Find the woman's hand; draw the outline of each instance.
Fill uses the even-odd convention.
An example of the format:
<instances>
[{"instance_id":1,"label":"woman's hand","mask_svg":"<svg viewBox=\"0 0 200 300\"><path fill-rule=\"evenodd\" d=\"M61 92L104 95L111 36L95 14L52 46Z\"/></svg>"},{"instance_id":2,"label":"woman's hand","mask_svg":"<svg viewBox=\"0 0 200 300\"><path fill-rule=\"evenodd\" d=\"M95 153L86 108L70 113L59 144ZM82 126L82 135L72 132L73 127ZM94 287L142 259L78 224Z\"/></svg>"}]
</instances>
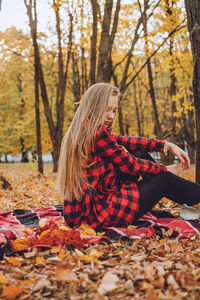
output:
<instances>
[{"instance_id":1,"label":"woman's hand","mask_svg":"<svg viewBox=\"0 0 200 300\"><path fill-rule=\"evenodd\" d=\"M167 149L173 154L173 155L178 157L181 163L181 166L183 170L186 170L190 168L190 160L186 152L181 149L181 148L174 144L169 142L166 142Z\"/></svg>"},{"instance_id":2,"label":"woman's hand","mask_svg":"<svg viewBox=\"0 0 200 300\"><path fill-rule=\"evenodd\" d=\"M177 165L174 164L172 165L167 166L167 171L168 171L178 176L179 172L179 169Z\"/></svg>"}]
</instances>

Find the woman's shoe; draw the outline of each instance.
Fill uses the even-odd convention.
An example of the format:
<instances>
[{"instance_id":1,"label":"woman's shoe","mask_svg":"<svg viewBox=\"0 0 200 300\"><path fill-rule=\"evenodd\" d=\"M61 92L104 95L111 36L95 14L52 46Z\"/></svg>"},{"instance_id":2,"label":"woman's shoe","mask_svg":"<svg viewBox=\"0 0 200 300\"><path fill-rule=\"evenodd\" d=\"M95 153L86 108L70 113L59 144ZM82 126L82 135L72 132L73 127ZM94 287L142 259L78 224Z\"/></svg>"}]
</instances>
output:
<instances>
[{"instance_id":1,"label":"woman's shoe","mask_svg":"<svg viewBox=\"0 0 200 300\"><path fill-rule=\"evenodd\" d=\"M184 204L180 206L180 217L185 220L195 220L199 218L200 216L200 209L194 208L193 206L189 206L185 204Z\"/></svg>"}]
</instances>

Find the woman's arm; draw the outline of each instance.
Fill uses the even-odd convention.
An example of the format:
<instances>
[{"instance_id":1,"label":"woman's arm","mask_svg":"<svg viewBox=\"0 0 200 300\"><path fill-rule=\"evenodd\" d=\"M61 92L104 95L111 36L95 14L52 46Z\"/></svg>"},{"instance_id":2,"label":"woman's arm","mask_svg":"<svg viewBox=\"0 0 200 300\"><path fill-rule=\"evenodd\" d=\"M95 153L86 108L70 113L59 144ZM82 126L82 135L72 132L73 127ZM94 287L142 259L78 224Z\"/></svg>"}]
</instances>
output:
<instances>
[{"instance_id":1,"label":"woman's arm","mask_svg":"<svg viewBox=\"0 0 200 300\"><path fill-rule=\"evenodd\" d=\"M111 134L113 137L117 142L119 144L123 146L129 151L139 151L152 152L156 151L159 152L163 152L163 149L165 142L164 140L156 140L149 138L138 137L126 136L119 135L115 134Z\"/></svg>"},{"instance_id":2,"label":"woman's arm","mask_svg":"<svg viewBox=\"0 0 200 300\"><path fill-rule=\"evenodd\" d=\"M104 126L100 131L97 132L95 143L95 150L101 155L110 159L121 172L139 176L144 175L158 174L158 173L167 171L166 167L156 163L150 161L137 158L131 155L124 150L122 146L118 144L114 136L109 133Z\"/></svg>"}]
</instances>

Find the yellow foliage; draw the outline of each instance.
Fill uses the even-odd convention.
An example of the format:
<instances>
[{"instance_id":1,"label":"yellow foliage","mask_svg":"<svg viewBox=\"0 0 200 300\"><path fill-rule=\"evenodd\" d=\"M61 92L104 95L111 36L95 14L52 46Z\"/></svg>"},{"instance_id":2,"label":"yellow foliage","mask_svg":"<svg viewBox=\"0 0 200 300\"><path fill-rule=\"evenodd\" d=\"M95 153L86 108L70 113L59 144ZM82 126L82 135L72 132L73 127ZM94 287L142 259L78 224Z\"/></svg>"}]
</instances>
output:
<instances>
[{"instance_id":1,"label":"yellow foliage","mask_svg":"<svg viewBox=\"0 0 200 300\"><path fill-rule=\"evenodd\" d=\"M83 223L79 228L81 229L81 237L84 237L92 235L96 235L96 233L94 229L92 229L92 227L90 225L86 224Z\"/></svg>"},{"instance_id":2,"label":"yellow foliage","mask_svg":"<svg viewBox=\"0 0 200 300\"><path fill-rule=\"evenodd\" d=\"M29 239L27 238L18 238L14 240L12 240L10 241L12 248L17 251L21 251L26 250L30 247L31 243Z\"/></svg>"}]
</instances>

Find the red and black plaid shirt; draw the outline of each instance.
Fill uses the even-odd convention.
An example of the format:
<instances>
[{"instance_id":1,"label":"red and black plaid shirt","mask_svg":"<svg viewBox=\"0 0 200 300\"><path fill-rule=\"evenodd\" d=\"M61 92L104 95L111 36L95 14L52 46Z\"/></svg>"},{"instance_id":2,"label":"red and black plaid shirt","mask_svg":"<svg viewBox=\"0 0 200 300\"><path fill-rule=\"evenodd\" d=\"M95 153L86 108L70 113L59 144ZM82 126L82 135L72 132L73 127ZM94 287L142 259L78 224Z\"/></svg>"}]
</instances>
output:
<instances>
[{"instance_id":1,"label":"red and black plaid shirt","mask_svg":"<svg viewBox=\"0 0 200 300\"><path fill-rule=\"evenodd\" d=\"M134 220L135 213L138 209L139 194L136 182L132 181L124 181L118 176L119 171L126 174L139 176L156 174L167 170L166 167L148 160L137 158L132 155L123 148L125 148L129 151L141 151L151 152L156 151L163 152L164 141L137 137L128 137L109 133L106 126L96 133L95 146L90 153L90 158L88 162L88 166L84 171L86 177L89 184L83 186L84 193L80 203L75 198L71 201L65 200L63 209L66 222L71 226L79 226L83 223L87 223L97 230L110 226L115 226L119 227L126 226Z\"/></svg>"}]
</instances>

